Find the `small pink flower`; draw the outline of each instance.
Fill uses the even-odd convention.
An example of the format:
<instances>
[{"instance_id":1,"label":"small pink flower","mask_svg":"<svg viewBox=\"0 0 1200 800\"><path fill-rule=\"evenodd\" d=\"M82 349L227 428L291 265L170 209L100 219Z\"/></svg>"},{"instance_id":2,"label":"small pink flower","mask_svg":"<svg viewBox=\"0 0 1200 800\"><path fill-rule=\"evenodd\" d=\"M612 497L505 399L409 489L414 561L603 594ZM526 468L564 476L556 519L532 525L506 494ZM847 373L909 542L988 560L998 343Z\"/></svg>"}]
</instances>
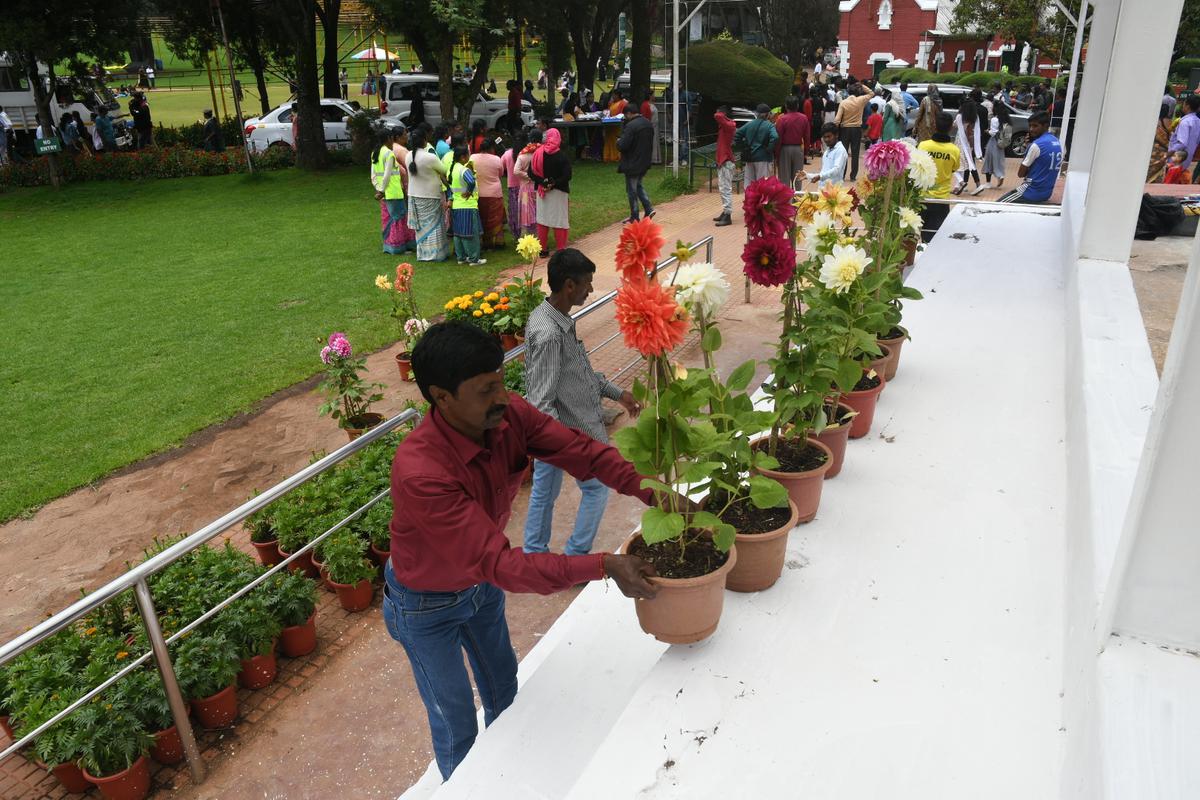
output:
<instances>
[{"instance_id":1,"label":"small pink flower","mask_svg":"<svg viewBox=\"0 0 1200 800\"><path fill-rule=\"evenodd\" d=\"M352 354L352 349L350 344L344 333L336 332L330 335L328 342L328 347L332 350L333 354L340 358L349 358Z\"/></svg>"},{"instance_id":2,"label":"small pink flower","mask_svg":"<svg viewBox=\"0 0 1200 800\"><path fill-rule=\"evenodd\" d=\"M873 181L888 177L901 175L907 169L910 159L907 147L899 140L875 143L865 154L865 161L869 178Z\"/></svg>"},{"instance_id":3,"label":"small pink flower","mask_svg":"<svg viewBox=\"0 0 1200 800\"><path fill-rule=\"evenodd\" d=\"M331 348L328 346L324 346L320 352L320 357L323 363L328 364L331 362Z\"/></svg>"}]
</instances>

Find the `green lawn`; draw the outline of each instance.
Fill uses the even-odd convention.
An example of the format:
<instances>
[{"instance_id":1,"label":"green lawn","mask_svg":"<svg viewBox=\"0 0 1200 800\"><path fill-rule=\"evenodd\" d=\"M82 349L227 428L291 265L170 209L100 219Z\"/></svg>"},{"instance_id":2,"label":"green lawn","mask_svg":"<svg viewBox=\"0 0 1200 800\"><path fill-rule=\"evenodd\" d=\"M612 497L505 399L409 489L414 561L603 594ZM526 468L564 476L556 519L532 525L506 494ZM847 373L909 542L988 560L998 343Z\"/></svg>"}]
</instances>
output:
<instances>
[{"instance_id":1,"label":"green lawn","mask_svg":"<svg viewBox=\"0 0 1200 800\"><path fill-rule=\"evenodd\" d=\"M290 170L250 178L240 175L147 182L78 184L59 191L41 187L0 194L0 226L7 256L0 278L4 328L10 356L0 363L0 411L10 432L0 444L0 522L11 518L132 462L181 442L190 434L251 407L257 400L319 372L318 343L332 331L345 331L359 352L378 349L395 340L395 326L372 279L404 259L380 253L377 205L370 193L366 167L313 175ZM626 213L624 186L613 165L579 164L572 185L573 236L580 236L621 219ZM418 266L416 291L423 311L432 316L449 296L491 282L498 269L517 263L512 251L490 253L487 268L439 264ZM656 202L671 195L651 182Z\"/></svg>"}]
</instances>

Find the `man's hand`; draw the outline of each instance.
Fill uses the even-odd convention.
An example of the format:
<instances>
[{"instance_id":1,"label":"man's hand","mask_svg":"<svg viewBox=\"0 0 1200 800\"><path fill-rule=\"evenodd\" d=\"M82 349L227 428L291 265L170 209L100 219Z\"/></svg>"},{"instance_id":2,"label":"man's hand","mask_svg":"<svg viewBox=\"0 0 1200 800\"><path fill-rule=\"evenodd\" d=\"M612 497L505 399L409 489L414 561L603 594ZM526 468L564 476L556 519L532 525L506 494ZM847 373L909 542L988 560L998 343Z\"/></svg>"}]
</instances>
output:
<instances>
[{"instance_id":1,"label":"man's hand","mask_svg":"<svg viewBox=\"0 0 1200 800\"><path fill-rule=\"evenodd\" d=\"M376 190L375 195L376 200L383 200L384 198L384 193L381 191Z\"/></svg>"},{"instance_id":2,"label":"man's hand","mask_svg":"<svg viewBox=\"0 0 1200 800\"><path fill-rule=\"evenodd\" d=\"M628 555L604 554L603 559L603 567L606 575L613 579L619 589L625 596L636 599L653 599L657 593L657 588L646 579L657 574L652 564L636 556Z\"/></svg>"},{"instance_id":3,"label":"man's hand","mask_svg":"<svg viewBox=\"0 0 1200 800\"><path fill-rule=\"evenodd\" d=\"M617 402L624 408L631 418L638 417L642 409L641 405L636 400L630 391L624 390Z\"/></svg>"}]
</instances>

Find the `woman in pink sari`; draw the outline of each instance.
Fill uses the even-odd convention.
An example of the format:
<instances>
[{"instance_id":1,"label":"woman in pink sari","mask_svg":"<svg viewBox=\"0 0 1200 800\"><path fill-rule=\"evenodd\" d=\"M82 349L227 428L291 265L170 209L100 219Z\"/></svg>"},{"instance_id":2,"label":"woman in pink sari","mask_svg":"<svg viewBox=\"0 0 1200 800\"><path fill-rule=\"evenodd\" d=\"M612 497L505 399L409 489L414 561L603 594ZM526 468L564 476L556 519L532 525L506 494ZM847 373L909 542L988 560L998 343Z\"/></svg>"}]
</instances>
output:
<instances>
[{"instance_id":1,"label":"woman in pink sari","mask_svg":"<svg viewBox=\"0 0 1200 800\"><path fill-rule=\"evenodd\" d=\"M517 157L514 166L514 170L521 178L518 201L519 209L519 223L522 234L531 234L535 232L537 223L536 214L536 187L532 181L529 171L533 154L542 143L542 134L540 130L534 129L529 133L528 142Z\"/></svg>"}]
</instances>

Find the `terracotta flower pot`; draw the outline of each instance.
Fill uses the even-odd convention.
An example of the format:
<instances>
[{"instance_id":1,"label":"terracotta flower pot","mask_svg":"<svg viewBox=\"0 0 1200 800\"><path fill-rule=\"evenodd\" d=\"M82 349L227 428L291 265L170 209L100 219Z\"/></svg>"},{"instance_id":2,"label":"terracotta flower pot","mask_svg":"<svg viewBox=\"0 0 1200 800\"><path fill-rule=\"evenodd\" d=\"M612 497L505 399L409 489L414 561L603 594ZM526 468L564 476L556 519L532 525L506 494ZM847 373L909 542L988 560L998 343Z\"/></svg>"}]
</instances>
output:
<instances>
[{"instance_id":1,"label":"terracotta flower pot","mask_svg":"<svg viewBox=\"0 0 1200 800\"><path fill-rule=\"evenodd\" d=\"M395 356L400 376L402 381L408 382L413 381L411 367L411 352L403 352Z\"/></svg>"},{"instance_id":2,"label":"terracotta flower pot","mask_svg":"<svg viewBox=\"0 0 1200 800\"><path fill-rule=\"evenodd\" d=\"M313 550L307 550L288 565L289 571L293 572L302 571L308 578L315 579L320 577L318 568L313 562L312 558ZM281 555L285 558L289 557L291 554L280 549Z\"/></svg>"},{"instance_id":3,"label":"terracotta flower pot","mask_svg":"<svg viewBox=\"0 0 1200 800\"><path fill-rule=\"evenodd\" d=\"M183 760L185 754L183 748L181 739L176 726L173 725L154 734L155 743L150 751L151 757L160 764L169 765L178 763Z\"/></svg>"},{"instance_id":4,"label":"terracotta flower pot","mask_svg":"<svg viewBox=\"0 0 1200 800\"><path fill-rule=\"evenodd\" d=\"M735 546L738 555L736 563L726 578L726 589L739 592L752 592L765 590L773 585L781 575L785 560L788 535L797 524L799 513L796 504L789 499L790 517L785 525L772 531L754 534L737 533Z\"/></svg>"},{"instance_id":5,"label":"terracotta flower pot","mask_svg":"<svg viewBox=\"0 0 1200 800\"><path fill-rule=\"evenodd\" d=\"M500 340L503 351L507 352L516 348L518 345L517 337L513 334L507 333L502 333L500 336Z\"/></svg>"},{"instance_id":6,"label":"terracotta flower pot","mask_svg":"<svg viewBox=\"0 0 1200 800\"><path fill-rule=\"evenodd\" d=\"M846 393L841 396L841 401L850 406L858 413L851 422L849 438L854 439L862 438L869 433L879 396L886 384L885 380L882 375L878 375L879 383L873 388Z\"/></svg>"},{"instance_id":7,"label":"terracotta flower pot","mask_svg":"<svg viewBox=\"0 0 1200 800\"><path fill-rule=\"evenodd\" d=\"M902 347L907 338L907 332L905 328L900 327L901 335L893 338L883 339L876 339L879 345L888 347L892 353L892 357L886 367L886 371L883 373L885 381L890 382L894 379L897 371Z\"/></svg>"},{"instance_id":8,"label":"terracotta flower pot","mask_svg":"<svg viewBox=\"0 0 1200 800\"><path fill-rule=\"evenodd\" d=\"M266 542L251 542L256 552L258 559L263 566L270 567L278 564L284 559L278 548L278 544L277 540L273 539Z\"/></svg>"},{"instance_id":9,"label":"terracotta flower pot","mask_svg":"<svg viewBox=\"0 0 1200 800\"><path fill-rule=\"evenodd\" d=\"M911 238L907 238L901 241L905 252L904 266L913 266L915 263L915 259L918 243L916 239Z\"/></svg>"},{"instance_id":10,"label":"terracotta flower pot","mask_svg":"<svg viewBox=\"0 0 1200 800\"><path fill-rule=\"evenodd\" d=\"M275 654L275 643L267 655L256 655L241 661L241 669L238 675L238 684L244 688L251 689L261 689L273 683L277 675L277 662Z\"/></svg>"},{"instance_id":11,"label":"terracotta flower pot","mask_svg":"<svg viewBox=\"0 0 1200 800\"><path fill-rule=\"evenodd\" d=\"M379 549L372 543L370 546L369 557L377 566L385 566L390 555L390 549Z\"/></svg>"},{"instance_id":12,"label":"terracotta flower pot","mask_svg":"<svg viewBox=\"0 0 1200 800\"><path fill-rule=\"evenodd\" d=\"M878 374L886 378L886 374L894 358L893 351L885 345L879 345L883 355L876 358L872 359L869 369L873 370Z\"/></svg>"},{"instance_id":13,"label":"terracotta flower pot","mask_svg":"<svg viewBox=\"0 0 1200 800\"><path fill-rule=\"evenodd\" d=\"M147 757L143 755L128 768L112 775L101 777L92 775L84 770L84 775L98 787L102 795L109 800L141 800L149 794L151 779Z\"/></svg>"},{"instance_id":14,"label":"terracotta flower pot","mask_svg":"<svg viewBox=\"0 0 1200 800\"><path fill-rule=\"evenodd\" d=\"M333 583L329 577L328 570L323 566L318 568L323 588L330 593L336 593L336 584Z\"/></svg>"},{"instance_id":15,"label":"terracotta flower pot","mask_svg":"<svg viewBox=\"0 0 1200 800\"><path fill-rule=\"evenodd\" d=\"M68 793L84 793L90 791L93 787L93 783L88 779L80 766L75 762L66 762L49 767L42 762L38 761L39 766L48 769Z\"/></svg>"},{"instance_id":16,"label":"terracotta flower pot","mask_svg":"<svg viewBox=\"0 0 1200 800\"><path fill-rule=\"evenodd\" d=\"M280 634L280 643L283 654L288 657L294 658L304 656L315 650L317 643L315 624L315 610L304 624L283 628Z\"/></svg>"},{"instance_id":17,"label":"terracotta flower pot","mask_svg":"<svg viewBox=\"0 0 1200 800\"><path fill-rule=\"evenodd\" d=\"M641 629L659 640L671 644L687 644L701 641L709 637L716 629L722 612L725 583L728 575L737 564L737 545L730 549L726 563L716 570L700 577L679 579L656 577L648 579L659 588L657 596L652 600L635 599L635 608ZM634 533L623 545L622 552L628 552L632 543L641 537L640 533Z\"/></svg>"},{"instance_id":18,"label":"terracotta flower pot","mask_svg":"<svg viewBox=\"0 0 1200 800\"><path fill-rule=\"evenodd\" d=\"M231 726L238 716L238 704L235 685L230 686L208 697L191 700L191 707L203 727L207 729L219 729Z\"/></svg>"},{"instance_id":19,"label":"terracotta flower pot","mask_svg":"<svg viewBox=\"0 0 1200 800\"><path fill-rule=\"evenodd\" d=\"M840 472L844 462L845 454L850 431L849 421L833 427L827 427L820 433L813 437L830 449L832 456L832 464L824 476L826 480L836 477ZM839 402L839 409L845 412L853 413L854 409L843 402Z\"/></svg>"},{"instance_id":20,"label":"terracotta flower pot","mask_svg":"<svg viewBox=\"0 0 1200 800\"><path fill-rule=\"evenodd\" d=\"M342 606L346 611L357 612L367 609L371 604L374 594L374 587L370 580L363 580L354 585L332 582Z\"/></svg>"},{"instance_id":21,"label":"terracotta flower pot","mask_svg":"<svg viewBox=\"0 0 1200 800\"><path fill-rule=\"evenodd\" d=\"M345 420L345 430L350 441L355 440L368 430L378 425L384 421L384 417L380 414L371 412L357 416L353 419Z\"/></svg>"},{"instance_id":22,"label":"terracotta flower pot","mask_svg":"<svg viewBox=\"0 0 1200 800\"><path fill-rule=\"evenodd\" d=\"M10 715L4 714L0 716L0 729L7 735L10 740L15 740L14 732L10 724Z\"/></svg>"},{"instance_id":23,"label":"terracotta flower pot","mask_svg":"<svg viewBox=\"0 0 1200 800\"><path fill-rule=\"evenodd\" d=\"M818 467L800 472L794 472L765 469L757 470L762 474L779 482L787 489L790 498L798 510L798 523L806 523L815 518L819 506L824 477L832 466L832 452L828 446L813 438L809 438L806 442L821 449L825 454L825 461ZM756 448L766 448L768 440L764 438L755 443Z\"/></svg>"}]
</instances>

